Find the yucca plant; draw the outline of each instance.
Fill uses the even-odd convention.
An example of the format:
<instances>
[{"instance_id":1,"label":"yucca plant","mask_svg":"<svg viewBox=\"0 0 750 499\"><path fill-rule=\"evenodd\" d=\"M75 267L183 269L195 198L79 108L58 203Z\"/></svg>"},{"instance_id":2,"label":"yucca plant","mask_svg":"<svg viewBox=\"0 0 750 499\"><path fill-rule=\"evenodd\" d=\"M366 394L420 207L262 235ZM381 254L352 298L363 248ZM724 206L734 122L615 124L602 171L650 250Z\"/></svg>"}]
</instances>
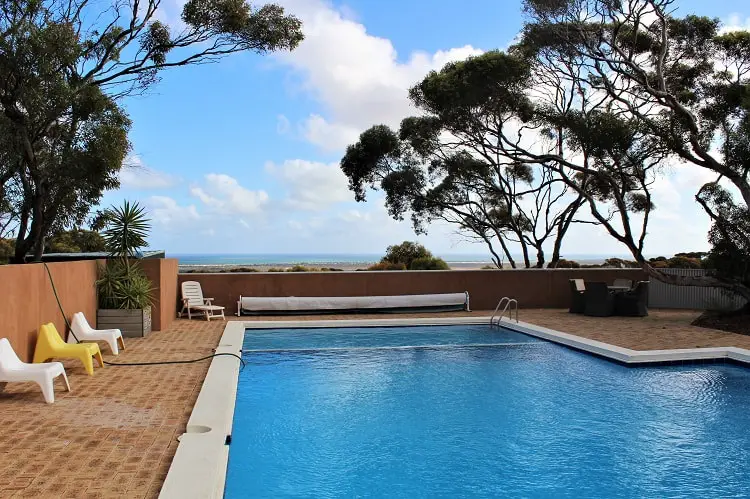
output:
<instances>
[{"instance_id":1,"label":"yucca plant","mask_svg":"<svg viewBox=\"0 0 750 499\"><path fill-rule=\"evenodd\" d=\"M149 280L145 275L135 259L139 249L145 246L150 227L145 209L138 204L126 201L122 207L117 207L106 210L104 216L106 227L103 233L105 244L111 258L100 267L97 285L100 308L137 309L145 309L151 306L151 294L153 289Z\"/></svg>"}]
</instances>

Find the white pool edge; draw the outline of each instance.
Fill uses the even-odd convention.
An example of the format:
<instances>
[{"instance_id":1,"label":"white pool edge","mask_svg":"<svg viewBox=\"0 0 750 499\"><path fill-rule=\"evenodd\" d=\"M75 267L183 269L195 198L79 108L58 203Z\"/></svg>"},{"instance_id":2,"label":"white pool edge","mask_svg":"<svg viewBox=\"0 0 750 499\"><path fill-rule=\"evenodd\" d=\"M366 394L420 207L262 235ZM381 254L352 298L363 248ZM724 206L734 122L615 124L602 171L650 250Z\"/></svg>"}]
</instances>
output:
<instances>
[{"instance_id":1,"label":"white pool edge","mask_svg":"<svg viewBox=\"0 0 750 499\"><path fill-rule=\"evenodd\" d=\"M235 357L221 356L213 359L188 422L186 433L182 436L159 497L164 499L209 498L223 498L229 453L226 437L231 435L240 364ZM503 327L629 365L644 365L663 362L731 360L750 365L750 350L733 347L724 347L637 351L526 323L503 319L501 323ZM259 329L357 327L477 324L489 324L490 317L437 317L430 318L347 320L285 321L228 321L215 352L240 354L246 330Z\"/></svg>"},{"instance_id":2,"label":"white pool edge","mask_svg":"<svg viewBox=\"0 0 750 499\"><path fill-rule=\"evenodd\" d=\"M229 450L226 440L231 434L240 365L240 361L232 356L220 356L213 358L188 422L185 433L180 437L180 441L159 497L164 498L223 498ZM245 329L244 323L237 321L229 321L216 348L216 353L233 353L241 356L241 352ZM211 429L205 433L200 430Z\"/></svg>"}]
</instances>

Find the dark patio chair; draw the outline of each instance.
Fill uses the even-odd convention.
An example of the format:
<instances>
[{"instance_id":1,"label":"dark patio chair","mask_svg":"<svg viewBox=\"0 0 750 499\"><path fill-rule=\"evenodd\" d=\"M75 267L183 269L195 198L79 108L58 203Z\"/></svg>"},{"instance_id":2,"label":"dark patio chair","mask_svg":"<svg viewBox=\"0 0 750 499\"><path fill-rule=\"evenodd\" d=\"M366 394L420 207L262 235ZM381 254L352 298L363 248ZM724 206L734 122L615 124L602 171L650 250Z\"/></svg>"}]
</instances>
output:
<instances>
[{"instance_id":1,"label":"dark patio chair","mask_svg":"<svg viewBox=\"0 0 750 499\"><path fill-rule=\"evenodd\" d=\"M585 305L584 295L585 287L583 279L569 279L571 299L570 297L570 304L569 313L583 314Z\"/></svg>"},{"instance_id":2,"label":"dark patio chair","mask_svg":"<svg viewBox=\"0 0 750 499\"><path fill-rule=\"evenodd\" d=\"M615 306L614 296L610 291L606 282L586 282L584 296L585 305L584 310L584 315L589 316L605 317L613 315Z\"/></svg>"},{"instance_id":3,"label":"dark patio chair","mask_svg":"<svg viewBox=\"0 0 750 499\"><path fill-rule=\"evenodd\" d=\"M639 281L631 291L616 294L616 311L617 315L628 316L643 317L648 315L648 281Z\"/></svg>"}]
</instances>

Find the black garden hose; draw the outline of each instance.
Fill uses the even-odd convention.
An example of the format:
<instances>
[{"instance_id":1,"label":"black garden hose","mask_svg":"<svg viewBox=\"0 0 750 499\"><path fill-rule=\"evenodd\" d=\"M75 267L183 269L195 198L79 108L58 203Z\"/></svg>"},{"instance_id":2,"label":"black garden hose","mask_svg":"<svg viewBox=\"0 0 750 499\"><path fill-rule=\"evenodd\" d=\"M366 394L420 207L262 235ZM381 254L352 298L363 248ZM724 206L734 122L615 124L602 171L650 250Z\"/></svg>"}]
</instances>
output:
<instances>
[{"instance_id":1,"label":"black garden hose","mask_svg":"<svg viewBox=\"0 0 750 499\"><path fill-rule=\"evenodd\" d=\"M223 352L221 353L214 353L210 355L195 359L166 361L144 362L116 363L104 361L104 364L112 366L139 366L158 365L183 364L194 363L220 356L230 356L235 357L240 360L242 370L245 366L245 362L242 357L233 353ZM80 342L73 330L71 325L68 320L60 301L52 275L46 262L42 262L47 272L58 307L68 328L75 339Z\"/></svg>"}]
</instances>

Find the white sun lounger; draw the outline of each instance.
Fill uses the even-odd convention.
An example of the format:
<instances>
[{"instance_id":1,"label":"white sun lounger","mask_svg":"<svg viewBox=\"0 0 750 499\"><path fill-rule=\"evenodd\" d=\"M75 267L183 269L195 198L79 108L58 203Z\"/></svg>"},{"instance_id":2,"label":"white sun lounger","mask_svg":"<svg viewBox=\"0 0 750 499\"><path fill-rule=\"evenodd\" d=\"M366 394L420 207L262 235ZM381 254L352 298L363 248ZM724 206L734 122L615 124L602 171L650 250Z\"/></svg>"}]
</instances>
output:
<instances>
[{"instance_id":1,"label":"white sun lounger","mask_svg":"<svg viewBox=\"0 0 750 499\"><path fill-rule=\"evenodd\" d=\"M67 343L74 344L85 341L87 342L104 341L108 343L113 354L119 355L118 341L121 348L125 349L122 333L119 329L95 330L90 325L82 312L78 312L73 315L71 327L72 333L68 334Z\"/></svg>"},{"instance_id":2,"label":"white sun lounger","mask_svg":"<svg viewBox=\"0 0 750 499\"><path fill-rule=\"evenodd\" d=\"M200 283L195 281L184 281L181 286L183 307L179 315L181 318L187 310L188 318L191 319L191 310L195 310L202 313L208 322L212 318L221 317L224 321L224 307L211 304L214 298L204 298Z\"/></svg>"},{"instance_id":3,"label":"white sun lounger","mask_svg":"<svg viewBox=\"0 0 750 499\"><path fill-rule=\"evenodd\" d=\"M68 392L70 390L68 380L62 363L58 362L37 363L33 364L25 363L20 360L16 354L7 338L0 338L0 383L11 382L35 382L41 387L46 403L54 403L54 387L53 382L56 377L62 375Z\"/></svg>"}]
</instances>

